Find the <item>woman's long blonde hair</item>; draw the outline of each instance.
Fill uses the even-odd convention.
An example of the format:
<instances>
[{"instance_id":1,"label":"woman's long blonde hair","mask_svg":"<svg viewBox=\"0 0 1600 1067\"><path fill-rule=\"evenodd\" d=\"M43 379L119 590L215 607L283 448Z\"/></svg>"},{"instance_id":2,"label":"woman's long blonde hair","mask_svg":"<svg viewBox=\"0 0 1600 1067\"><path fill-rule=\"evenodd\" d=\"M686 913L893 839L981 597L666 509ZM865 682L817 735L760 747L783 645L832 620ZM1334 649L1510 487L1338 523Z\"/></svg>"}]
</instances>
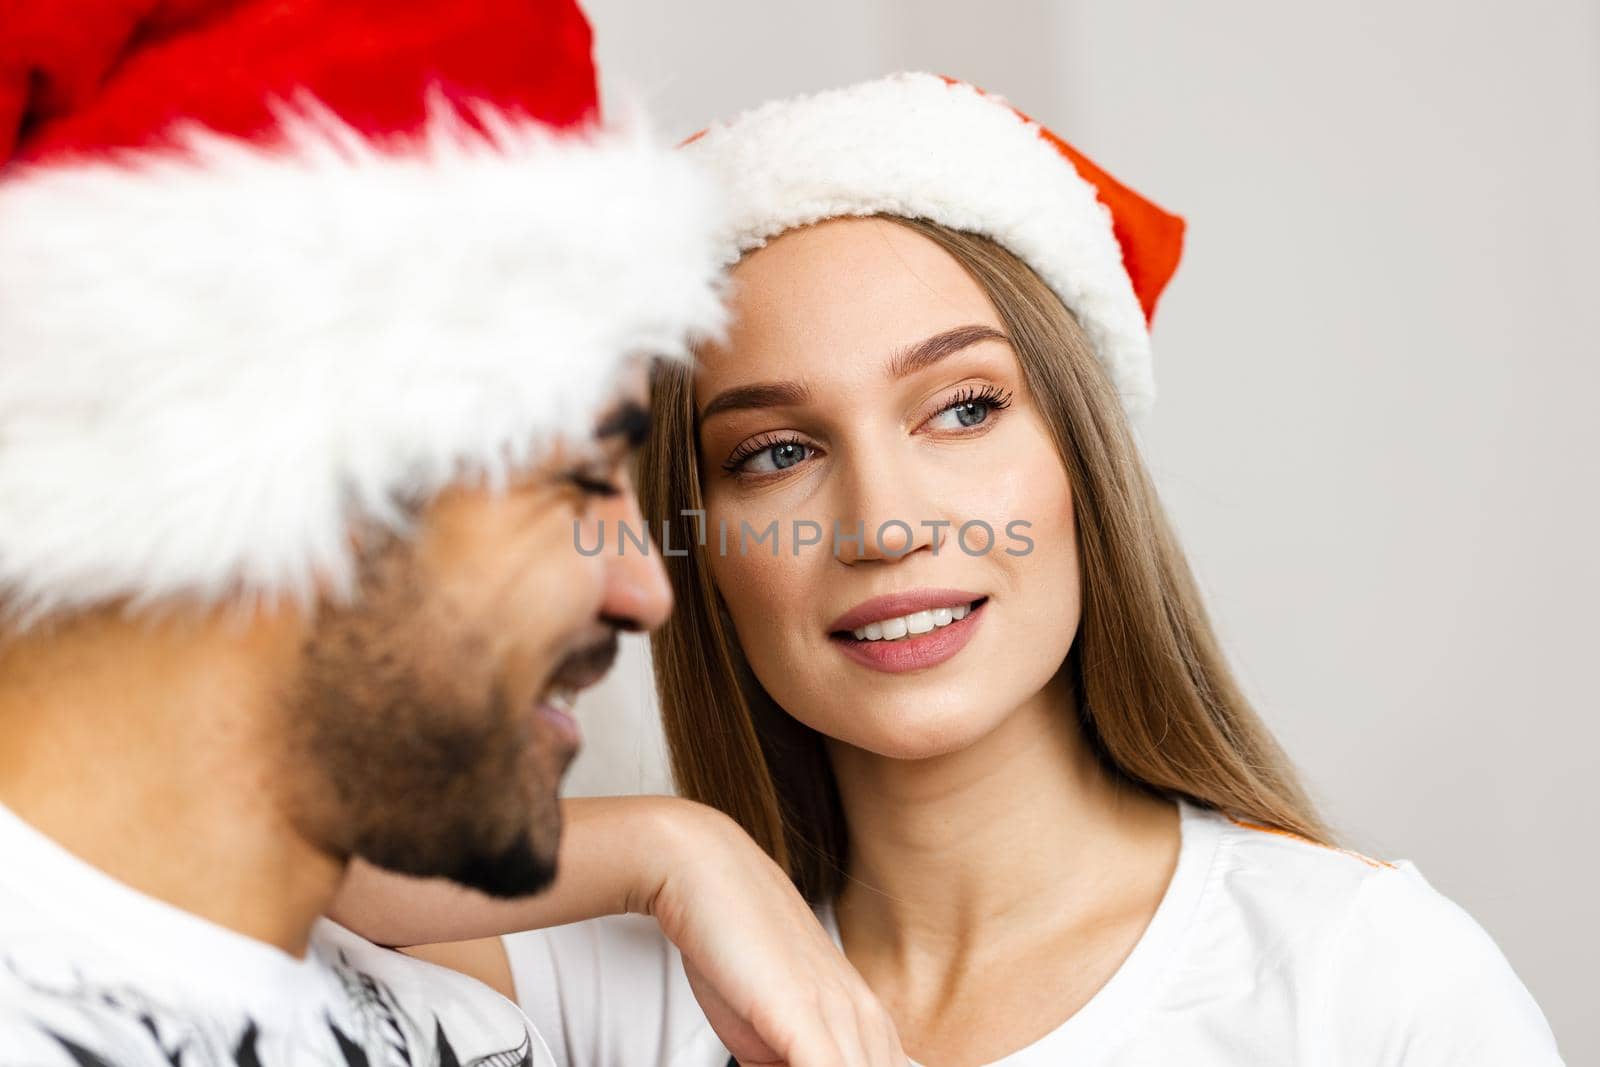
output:
<instances>
[{"instance_id":1,"label":"woman's long blonde hair","mask_svg":"<svg viewBox=\"0 0 1600 1067\"><path fill-rule=\"evenodd\" d=\"M1188 566L1153 490L1119 401L1074 317L1025 263L986 238L919 220L887 217L933 240L963 265L993 302L1064 464L1072 491L1082 583L1081 622L1065 667L1084 736L1105 767L1127 782L1319 842L1328 836L1288 759L1244 697L1222 654ZM688 555L666 557L677 610L652 638L653 666L678 791L732 816L787 872L810 901L832 898L845 872L848 845L843 814L822 737L775 706L745 662L697 538L697 520L679 512L703 507L692 378L684 367L663 367L655 382L653 431L640 462L639 483L644 515L671 525L671 545L690 546Z\"/></svg>"}]
</instances>

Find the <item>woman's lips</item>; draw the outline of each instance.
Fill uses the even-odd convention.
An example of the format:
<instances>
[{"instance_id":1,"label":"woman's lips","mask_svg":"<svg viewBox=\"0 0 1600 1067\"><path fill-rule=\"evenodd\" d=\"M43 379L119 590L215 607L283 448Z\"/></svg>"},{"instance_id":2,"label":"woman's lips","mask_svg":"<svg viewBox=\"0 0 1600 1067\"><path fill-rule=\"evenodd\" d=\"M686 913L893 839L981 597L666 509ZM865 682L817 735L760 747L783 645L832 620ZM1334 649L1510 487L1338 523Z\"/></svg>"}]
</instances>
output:
<instances>
[{"instance_id":1,"label":"woman's lips","mask_svg":"<svg viewBox=\"0 0 1600 1067\"><path fill-rule=\"evenodd\" d=\"M889 673L901 673L930 668L951 659L970 641L983 617L988 602L986 598L978 601L964 618L922 634L894 640L859 640L849 633L833 633L831 639L847 657L873 669Z\"/></svg>"},{"instance_id":2,"label":"woman's lips","mask_svg":"<svg viewBox=\"0 0 1600 1067\"><path fill-rule=\"evenodd\" d=\"M827 626L830 631L852 631L872 622L940 607L952 607L959 604L969 604L982 598L980 593L956 589L926 588L879 596L863 602L837 618Z\"/></svg>"}]
</instances>

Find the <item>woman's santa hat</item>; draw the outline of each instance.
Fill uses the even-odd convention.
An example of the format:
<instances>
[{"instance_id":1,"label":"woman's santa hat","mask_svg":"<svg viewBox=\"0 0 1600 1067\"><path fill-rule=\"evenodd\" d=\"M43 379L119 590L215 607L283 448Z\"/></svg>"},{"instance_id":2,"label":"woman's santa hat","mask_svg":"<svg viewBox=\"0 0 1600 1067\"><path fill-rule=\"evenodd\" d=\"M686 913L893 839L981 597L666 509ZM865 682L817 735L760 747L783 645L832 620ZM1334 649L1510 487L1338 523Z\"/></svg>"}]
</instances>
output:
<instances>
[{"instance_id":1,"label":"woman's santa hat","mask_svg":"<svg viewBox=\"0 0 1600 1067\"><path fill-rule=\"evenodd\" d=\"M1148 326L1160 293L1178 265L1185 223L1116 181L1078 151L1001 99L966 84L929 74L905 73L859 85L765 104L695 136L688 149L724 181L731 207L722 241L727 263L790 229L837 217L887 214L923 219L990 238L1027 263L1077 317L1130 414L1142 413L1155 397Z\"/></svg>"},{"instance_id":2,"label":"woman's santa hat","mask_svg":"<svg viewBox=\"0 0 1600 1067\"><path fill-rule=\"evenodd\" d=\"M0 607L28 616L107 602L293 595L350 588L352 523L400 521L400 501L422 499L468 472L498 478L560 437L583 438L630 356L685 354L687 340L721 324L712 195L685 154L656 145L642 132L601 127L588 24L570 0L9 0L0 4Z\"/></svg>"}]
</instances>

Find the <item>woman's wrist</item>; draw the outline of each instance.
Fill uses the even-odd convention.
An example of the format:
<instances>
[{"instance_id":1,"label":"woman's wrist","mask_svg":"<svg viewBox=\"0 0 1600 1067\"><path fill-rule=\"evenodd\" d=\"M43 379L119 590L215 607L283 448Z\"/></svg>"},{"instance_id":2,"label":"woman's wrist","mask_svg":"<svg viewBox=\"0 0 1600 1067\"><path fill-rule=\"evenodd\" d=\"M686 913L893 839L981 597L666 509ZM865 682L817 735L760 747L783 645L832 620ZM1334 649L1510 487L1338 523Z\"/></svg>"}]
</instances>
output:
<instances>
[{"instance_id":1,"label":"woman's wrist","mask_svg":"<svg viewBox=\"0 0 1600 1067\"><path fill-rule=\"evenodd\" d=\"M607 814L615 818L627 840L619 843L637 862L629 865L620 912L659 917L658 910L664 890L695 868L713 862L730 850L757 848L730 818L700 803L672 796L626 797L626 810Z\"/></svg>"}]
</instances>

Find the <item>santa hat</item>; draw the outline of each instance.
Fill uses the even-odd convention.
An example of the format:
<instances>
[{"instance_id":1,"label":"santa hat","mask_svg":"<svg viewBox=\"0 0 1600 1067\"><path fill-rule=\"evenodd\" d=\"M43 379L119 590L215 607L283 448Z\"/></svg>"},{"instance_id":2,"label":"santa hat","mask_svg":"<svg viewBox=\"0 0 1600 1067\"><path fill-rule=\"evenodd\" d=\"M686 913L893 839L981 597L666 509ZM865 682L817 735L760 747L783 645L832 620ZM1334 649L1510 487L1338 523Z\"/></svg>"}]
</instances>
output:
<instances>
[{"instance_id":1,"label":"santa hat","mask_svg":"<svg viewBox=\"0 0 1600 1067\"><path fill-rule=\"evenodd\" d=\"M1077 317L1130 414L1142 413L1155 397L1148 325L1162 290L1177 267L1185 223L1116 181L1071 146L1002 100L964 83L928 74L903 73L860 85L765 104L690 140L688 150L722 179L730 202L722 254L727 263L790 229L837 217L889 214L922 219L990 238L1023 260Z\"/></svg>"},{"instance_id":2,"label":"santa hat","mask_svg":"<svg viewBox=\"0 0 1600 1067\"><path fill-rule=\"evenodd\" d=\"M571 0L0 0L0 603L9 613L38 614L123 599L141 603L172 597L207 603L243 595L311 597L318 588L349 589L353 522L399 522L398 500L426 497L466 473L499 478L561 437L586 438L623 362L637 355L684 355L687 340L721 324L711 193L689 158L635 130L600 124L589 26Z\"/></svg>"}]
</instances>

